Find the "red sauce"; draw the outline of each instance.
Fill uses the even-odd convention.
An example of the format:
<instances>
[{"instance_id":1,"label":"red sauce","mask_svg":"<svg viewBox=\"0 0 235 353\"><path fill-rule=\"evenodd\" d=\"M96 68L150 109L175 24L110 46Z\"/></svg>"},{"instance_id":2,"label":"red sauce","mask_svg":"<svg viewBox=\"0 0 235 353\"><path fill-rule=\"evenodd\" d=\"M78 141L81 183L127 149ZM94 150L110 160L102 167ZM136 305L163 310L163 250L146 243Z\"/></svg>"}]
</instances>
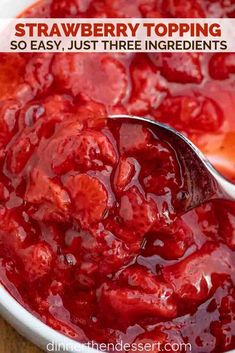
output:
<instances>
[{"instance_id":1,"label":"red sauce","mask_svg":"<svg viewBox=\"0 0 235 353\"><path fill-rule=\"evenodd\" d=\"M224 175L235 181L235 106L235 54L67 54L0 54L0 202L0 279L11 294L31 312L53 328L81 342L93 340L99 342L190 342L194 353L220 352L235 348L235 290L234 286L235 246L235 204L222 201L211 202L180 216L174 211L174 202L182 193L182 178L175 152L171 146L159 140L149 128L137 124L108 122L106 116L111 113L131 113L169 123L193 140ZM56 0L37 3L24 14L30 17L125 17L235 17L234 1L213 0L157 0L71 0L67 1Z\"/></svg>"}]
</instances>

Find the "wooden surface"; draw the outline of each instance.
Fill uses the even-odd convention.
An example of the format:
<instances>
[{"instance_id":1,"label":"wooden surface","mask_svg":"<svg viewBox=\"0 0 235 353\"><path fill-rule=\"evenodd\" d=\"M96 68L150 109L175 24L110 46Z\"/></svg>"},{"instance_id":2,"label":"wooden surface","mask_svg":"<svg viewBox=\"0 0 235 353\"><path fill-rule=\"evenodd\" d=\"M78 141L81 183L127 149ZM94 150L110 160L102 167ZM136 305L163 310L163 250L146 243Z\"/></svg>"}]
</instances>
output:
<instances>
[{"instance_id":1,"label":"wooden surface","mask_svg":"<svg viewBox=\"0 0 235 353\"><path fill-rule=\"evenodd\" d=\"M0 317L0 353L42 353L42 351L23 338Z\"/></svg>"}]
</instances>

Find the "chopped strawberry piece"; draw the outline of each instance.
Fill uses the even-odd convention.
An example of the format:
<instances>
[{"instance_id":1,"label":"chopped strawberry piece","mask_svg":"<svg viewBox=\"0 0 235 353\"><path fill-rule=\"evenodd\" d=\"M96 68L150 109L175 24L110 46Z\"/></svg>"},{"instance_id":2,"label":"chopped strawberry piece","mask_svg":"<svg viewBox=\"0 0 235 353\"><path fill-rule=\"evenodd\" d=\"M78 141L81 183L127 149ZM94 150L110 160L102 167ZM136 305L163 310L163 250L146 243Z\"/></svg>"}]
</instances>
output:
<instances>
[{"instance_id":1,"label":"chopped strawberry piece","mask_svg":"<svg viewBox=\"0 0 235 353\"><path fill-rule=\"evenodd\" d=\"M147 18L164 18L162 10L159 8L159 4L157 2L151 1L148 3L144 2L139 6L140 12L141 10L142 17Z\"/></svg>"},{"instance_id":2,"label":"chopped strawberry piece","mask_svg":"<svg viewBox=\"0 0 235 353\"><path fill-rule=\"evenodd\" d=\"M169 189L177 191L178 187L176 175L172 174L172 172L164 168L159 168L159 169L144 177L143 179L143 183L146 191L154 193L158 195L165 195L168 191Z\"/></svg>"},{"instance_id":3,"label":"chopped strawberry piece","mask_svg":"<svg viewBox=\"0 0 235 353\"><path fill-rule=\"evenodd\" d=\"M136 254L133 250L132 247L126 244L121 240L116 238L110 231L100 231L96 229L94 233L88 232L81 232L74 237L70 247L72 247L75 242L76 252L82 262L81 266L76 272L76 279L81 287L86 288L93 288L100 280L102 276L114 273L131 260Z\"/></svg>"},{"instance_id":4,"label":"chopped strawberry piece","mask_svg":"<svg viewBox=\"0 0 235 353\"><path fill-rule=\"evenodd\" d=\"M35 142L35 134L30 132L26 133L21 134L23 135L19 135L15 141L11 141L13 142L11 148L8 150L6 160L8 170L13 174L17 174L22 172L35 150L38 140L36 136L36 144Z\"/></svg>"},{"instance_id":5,"label":"chopped strawberry piece","mask_svg":"<svg viewBox=\"0 0 235 353\"><path fill-rule=\"evenodd\" d=\"M43 120L43 128L42 130L47 128L50 123L55 125L56 123L64 120L64 119L69 117L69 111L73 108L72 101L69 96L58 95L54 95L48 97L40 103L36 102L31 102L25 105L23 109L21 109L19 117L19 126L21 130L27 127L31 127L35 124L36 127L38 120ZM46 134L44 132L44 137Z\"/></svg>"},{"instance_id":6,"label":"chopped strawberry piece","mask_svg":"<svg viewBox=\"0 0 235 353\"><path fill-rule=\"evenodd\" d=\"M21 251L21 258L23 262L24 266L25 273L27 274L27 278L29 282L36 280L37 280L48 274L52 271L53 267L53 260L54 256L50 247L47 243L41 242L40 244L40 242L27 248Z\"/></svg>"},{"instance_id":7,"label":"chopped strawberry piece","mask_svg":"<svg viewBox=\"0 0 235 353\"><path fill-rule=\"evenodd\" d=\"M90 176L86 174L81 174L77 175L68 177L64 184L70 193L73 201L74 208L73 215L81 224L85 228L89 227L92 223L96 223L102 219L107 208L107 199L108 197L107 192L101 182L96 178Z\"/></svg>"},{"instance_id":8,"label":"chopped strawberry piece","mask_svg":"<svg viewBox=\"0 0 235 353\"><path fill-rule=\"evenodd\" d=\"M61 115L62 114L68 112L73 106L72 98L70 96L66 95L54 95L47 97L43 102L43 106L45 110L45 114L49 117L52 115L54 116L58 116L59 119Z\"/></svg>"},{"instance_id":9,"label":"chopped strawberry piece","mask_svg":"<svg viewBox=\"0 0 235 353\"><path fill-rule=\"evenodd\" d=\"M0 98L11 98L15 96L16 92L16 90L21 82L22 82L23 75L24 73L25 61L20 54L12 53L8 54L4 53L1 53L0 62L0 83L1 81L0 90Z\"/></svg>"},{"instance_id":10,"label":"chopped strawberry piece","mask_svg":"<svg viewBox=\"0 0 235 353\"><path fill-rule=\"evenodd\" d=\"M15 255L23 245L27 237L33 237L34 230L31 224L27 224L22 216L22 214L19 209L16 208L16 212L14 209L10 210L5 209L0 207L0 239L1 247L7 250L10 255L13 249Z\"/></svg>"},{"instance_id":11,"label":"chopped strawberry piece","mask_svg":"<svg viewBox=\"0 0 235 353\"><path fill-rule=\"evenodd\" d=\"M144 251L145 256L152 256L158 254L163 258L169 260L175 260L181 258L193 243L193 233L189 226L182 220L178 219L167 227L162 229L155 233L153 233L148 236Z\"/></svg>"},{"instance_id":12,"label":"chopped strawberry piece","mask_svg":"<svg viewBox=\"0 0 235 353\"><path fill-rule=\"evenodd\" d=\"M76 149L75 148L76 144L77 134L70 136L61 136L52 140L48 147L48 149L50 152L50 157L48 161L52 170L55 174L60 175L64 174L70 171L74 170L75 154Z\"/></svg>"},{"instance_id":13,"label":"chopped strawberry piece","mask_svg":"<svg viewBox=\"0 0 235 353\"><path fill-rule=\"evenodd\" d=\"M209 240L214 241L219 238L218 229L219 231L219 224L218 220L219 218L217 215L214 203L206 203L195 209L195 213L197 217L198 227L198 231L202 230L201 231L202 236L203 235L204 239L208 241ZM197 236L197 240L199 240L199 236ZM220 210L221 214L223 213Z\"/></svg>"},{"instance_id":14,"label":"chopped strawberry piece","mask_svg":"<svg viewBox=\"0 0 235 353\"><path fill-rule=\"evenodd\" d=\"M127 320L131 321L136 320L139 318L150 317L158 316L166 318L173 318L176 314L176 310L174 306L166 304L166 300L172 293L164 286L158 286L158 292L152 293L144 293L136 289L122 288L118 288L114 285L104 285L101 292L101 296L99 300L101 307L101 311L108 308L117 314L120 321L121 318L128 322ZM164 296L164 300L160 299Z\"/></svg>"},{"instance_id":15,"label":"chopped strawberry piece","mask_svg":"<svg viewBox=\"0 0 235 353\"><path fill-rule=\"evenodd\" d=\"M230 351L234 346L234 339L235 339L233 327L234 327L234 323L235 303L235 291L234 287L228 289L228 295L224 296L221 301L221 305L219 310L220 312L220 325L221 331L219 332L215 332L216 337L221 337L223 350L226 351Z\"/></svg>"},{"instance_id":16,"label":"chopped strawberry piece","mask_svg":"<svg viewBox=\"0 0 235 353\"><path fill-rule=\"evenodd\" d=\"M226 203L223 208L217 206L216 209L216 216L219 221L219 228L218 230L220 235L226 242L229 247L233 250L235 250L235 209L234 205L230 203Z\"/></svg>"},{"instance_id":17,"label":"chopped strawberry piece","mask_svg":"<svg viewBox=\"0 0 235 353\"><path fill-rule=\"evenodd\" d=\"M165 0L162 4L162 9L164 12L166 17L185 18L201 18L205 17L205 13L200 5L198 0L187 0L187 2L184 1L186 0Z\"/></svg>"},{"instance_id":18,"label":"chopped strawberry piece","mask_svg":"<svg viewBox=\"0 0 235 353\"><path fill-rule=\"evenodd\" d=\"M116 154L114 149L111 143L107 137L103 134L99 132L93 131L84 131L78 138L78 142L76 162L79 164L83 164L89 166L91 162L92 165L92 158L95 165L97 159L97 164L103 162L112 165L116 164Z\"/></svg>"},{"instance_id":19,"label":"chopped strawberry piece","mask_svg":"<svg viewBox=\"0 0 235 353\"><path fill-rule=\"evenodd\" d=\"M35 217L47 220L64 221L69 218L68 212L70 204L70 199L68 194L59 184L48 177L45 173L38 169L34 169L31 174L29 184L25 195L25 199L29 202L33 204L38 205L38 210Z\"/></svg>"},{"instance_id":20,"label":"chopped strawberry piece","mask_svg":"<svg viewBox=\"0 0 235 353\"><path fill-rule=\"evenodd\" d=\"M79 120L88 128L93 128L95 129L105 127L107 122L107 113L104 105L96 102L94 101L89 100L84 102L77 107L76 108L76 115Z\"/></svg>"},{"instance_id":21,"label":"chopped strawberry piece","mask_svg":"<svg viewBox=\"0 0 235 353\"><path fill-rule=\"evenodd\" d=\"M115 188L117 192L121 192L125 190L125 189L131 181L136 173L138 172L139 166L139 165L136 159L129 157L121 157L115 173L114 182Z\"/></svg>"},{"instance_id":22,"label":"chopped strawberry piece","mask_svg":"<svg viewBox=\"0 0 235 353\"><path fill-rule=\"evenodd\" d=\"M48 149L50 152L50 157L48 161L48 163L55 174L60 175L64 174L70 171L74 170L75 151L74 148L76 145L76 139L77 135L75 134L76 135L60 136L52 140L48 147Z\"/></svg>"},{"instance_id":23,"label":"chopped strawberry piece","mask_svg":"<svg viewBox=\"0 0 235 353\"><path fill-rule=\"evenodd\" d=\"M224 296L221 302L220 312L224 323L225 323L227 318L228 319L232 322L234 313L235 311L235 288L230 288L228 291L228 295Z\"/></svg>"},{"instance_id":24,"label":"chopped strawberry piece","mask_svg":"<svg viewBox=\"0 0 235 353\"><path fill-rule=\"evenodd\" d=\"M125 282L120 287L112 283L106 283L98 290L98 297L101 308L108 307L117 314L119 318L123 318L124 321L131 321L140 319L146 317L154 317L154 316L166 318L172 318L176 316L177 312L177 307L173 295L173 290L171 286L165 283L161 282L148 272L138 268L132 268L124 271L121 275L121 280ZM126 281L127 287L125 284Z\"/></svg>"},{"instance_id":25,"label":"chopped strawberry piece","mask_svg":"<svg viewBox=\"0 0 235 353\"><path fill-rule=\"evenodd\" d=\"M24 108L20 110L20 112L18 121L19 129L21 130L27 127L32 127L38 120L44 116L45 110L43 106L43 105L33 102L35 103L32 103L26 104Z\"/></svg>"},{"instance_id":26,"label":"chopped strawberry piece","mask_svg":"<svg viewBox=\"0 0 235 353\"><path fill-rule=\"evenodd\" d=\"M16 121L17 115L20 109L20 105L17 101L8 99L10 100L3 100L0 104L0 158L4 156L6 146L13 136L13 132L16 125Z\"/></svg>"},{"instance_id":27,"label":"chopped strawberry piece","mask_svg":"<svg viewBox=\"0 0 235 353\"><path fill-rule=\"evenodd\" d=\"M124 227L131 230L138 237L143 238L146 233L150 230L156 220L157 216L157 208L153 200L149 198L145 198L136 187L132 187L127 191L125 192L121 198L120 203L120 207L119 214Z\"/></svg>"},{"instance_id":28,"label":"chopped strawberry piece","mask_svg":"<svg viewBox=\"0 0 235 353\"><path fill-rule=\"evenodd\" d=\"M72 103L69 97L65 96L53 95L55 96L50 96L40 103L35 102L31 102L25 105L23 109L20 110L19 119L19 130L30 128L36 132L38 137L41 139L42 137L49 138L54 134L56 127L56 123L72 119L73 114L68 111L72 109ZM27 130L30 132L30 129Z\"/></svg>"},{"instance_id":29,"label":"chopped strawberry piece","mask_svg":"<svg viewBox=\"0 0 235 353\"><path fill-rule=\"evenodd\" d=\"M201 96L196 97L184 96L179 96L177 97L166 98L160 105L157 110L153 111L153 114L156 119L162 121L172 124L176 128L180 130L186 128L190 131L206 131L210 132L218 130L221 126L224 120L223 113L217 103L213 100L209 98Z\"/></svg>"},{"instance_id":30,"label":"chopped strawberry piece","mask_svg":"<svg viewBox=\"0 0 235 353\"><path fill-rule=\"evenodd\" d=\"M182 261L174 265L168 266L163 269L163 275L165 280L173 285L176 294L177 294L184 300L189 300L193 303L204 301L210 297L215 289L221 285L224 281L230 277L232 273L231 264L231 255L226 248L219 247L214 243L206 243L202 248Z\"/></svg>"},{"instance_id":31,"label":"chopped strawberry piece","mask_svg":"<svg viewBox=\"0 0 235 353\"><path fill-rule=\"evenodd\" d=\"M96 253L100 254L99 269L100 274L107 274L113 273L129 262L129 261L135 257L135 253L132 248L119 239L118 239L110 232L105 231L100 233L98 240L99 249Z\"/></svg>"},{"instance_id":32,"label":"chopped strawberry piece","mask_svg":"<svg viewBox=\"0 0 235 353\"><path fill-rule=\"evenodd\" d=\"M148 113L150 110L158 104L161 97L166 94L167 90L164 80L161 78L160 74L156 69L153 64L145 54L141 54L136 56L132 62L130 69L132 82L132 90L130 99L128 103L128 110L131 114L135 114L141 116Z\"/></svg>"},{"instance_id":33,"label":"chopped strawberry piece","mask_svg":"<svg viewBox=\"0 0 235 353\"><path fill-rule=\"evenodd\" d=\"M76 317L76 324L79 325L83 325L85 326L92 323L92 316L95 309L95 304L96 300L95 295L93 292L80 292L75 295L71 294L66 296L65 301L65 306L74 314L72 315Z\"/></svg>"},{"instance_id":34,"label":"chopped strawberry piece","mask_svg":"<svg viewBox=\"0 0 235 353\"><path fill-rule=\"evenodd\" d=\"M148 150L149 154L143 154L144 160L141 167L140 174L140 179L144 187L145 191L159 195L165 195L171 190L176 196L179 191L180 187L182 184L182 178L179 172L179 166L177 161L175 157L175 151L170 149L166 144L160 141L156 141Z\"/></svg>"},{"instance_id":35,"label":"chopped strawberry piece","mask_svg":"<svg viewBox=\"0 0 235 353\"><path fill-rule=\"evenodd\" d=\"M123 105L120 104L110 107L110 111L109 114L112 115L128 115L128 111L126 107ZM108 119L107 122L109 121Z\"/></svg>"},{"instance_id":36,"label":"chopped strawberry piece","mask_svg":"<svg viewBox=\"0 0 235 353\"><path fill-rule=\"evenodd\" d=\"M122 101L126 94L127 84L127 79L125 69L119 61L109 55L99 54L88 57L82 53L80 54L61 54L56 56L53 67L53 73L60 88L64 90L68 89L75 97L81 93L91 99L107 105L114 105ZM60 70L62 66L64 70Z\"/></svg>"},{"instance_id":37,"label":"chopped strawberry piece","mask_svg":"<svg viewBox=\"0 0 235 353\"><path fill-rule=\"evenodd\" d=\"M76 17L79 13L83 13L87 11L90 5L91 1L92 0L53 0L51 6L51 16L54 18L64 18L69 17L67 18L72 18Z\"/></svg>"},{"instance_id":38,"label":"chopped strawberry piece","mask_svg":"<svg viewBox=\"0 0 235 353\"><path fill-rule=\"evenodd\" d=\"M72 114L67 114L63 117L65 118L63 122L60 124L59 124L55 135L53 136L52 143L58 138L71 137L77 136L83 129L84 128L83 123L76 118L76 115Z\"/></svg>"},{"instance_id":39,"label":"chopped strawberry piece","mask_svg":"<svg viewBox=\"0 0 235 353\"><path fill-rule=\"evenodd\" d=\"M227 79L233 74L235 74L235 54L233 53L217 53L212 56L212 57L209 63L209 72L212 78L218 80L223 80Z\"/></svg>"},{"instance_id":40,"label":"chopped strawberry piece","mask_svg":"<svg viewBox=\"0 0 235 353\"><path fill-rule=\"evenodd\" d=\"M108 219L104 222L106 229L114 234L116 238L120 239L121 240L130 248L132 253L136 254L141 248L141 246L143 239L141 235L137 233L132 231L132 229L124 227L123 224L122 220L118 217L114 217L114 219Z\"/></svg>"},{"instance_id":41,"label":"chopped strawberry piece","mask_svg":"<svg viewBox=\"0 0 235 353\"><path fill-rule=\"evenodd\" d=\"M119 143L119 147L121 152L129 153L133 153L133 152L145 150L148 145L151 136L146 127L142 126L141 124L127 123L123 123L121 126L119 134L120 134Z\"/></svg>"},{"instance_id":42,"label":"chopped strawberry piece","mask_svg":"<svg viewBox=\"0 0 235 353\"><path fill-rule=\"evenodd\" d=\"M44 203L44 204L37 206L36 211L35 208L29 210L29 213L32 219L33 219L40 222L42 221L49 222L61 223L61 224L69 222L71 218L69 214L66 214L60 211L56 206L49 203Z\"/></svg>"},{"instance_id":43,"label":"chopped strawberry piece","mask_svg":"<svg viewBox=\"0 0 235 353\"><path fill-rule=\"evenodd\" d=\"M61 291L66 292L66 290L70 285L71 282L74 282L75 278L75 272L80 263L78 259L78 262L77 259L73 254L69 253L65 250L64 250L62 254L58 256L57 257L55 261L53 274L54 272L54 277L53 277L58 283L62 283L62 288L60 288L60 284L58 290L63 290ZM64 245L62 245L63 249ZM58 254L58 249L57 252Z\"/></svg>"},{"instance_id":44,"label":"chopped strawberry piece","mask_svg":"<svg viewBox=\"0 0 235 353\"><path fill-rule=\"evenodd\" d=\"M77 168L81 167L86 169L97 168L104 166L104 164L113 165L116 161L116 154L114 149L111 143L107 137L100 132L96 131L87 130L73 136L68 135L69 131L67 131L67 136L64 136L53 143L54 147L52 162L52 168L56 174L63 174L69 171L74 169L74 164Z\"/></svg>"},{"instance_id":45,"label":"chopped strawberry piece","mask_svg":"<svg viewBox=\"0 0 235 353\"><path fill-rule=\"evenodd\" d=\"M148 293L153 293L158 292L160 283L159 284L159 280L149 271L146 271L143 267L137 266L130 266L132 267L128 267L123 271L121 272L118 278L121 282L123 284L128 284L130 287L137 288L141 289Z\"/></svg>"},{"instance_id":46,"label":"chopped strawberry piece","mask_svg":"<svg viewBox=\"0 0 235 353\"><path fill-rule=\"evenodd\" d=\"M46 317L46 324L53 328L54 330L58 331L64 335L69 337L80 342L84 342L87 340L85 335L80 328L79 328L74 325L68 324L62 320L60 320L50 314L47 314Z\"/></svg>"},{"instance_id":47,"label":"chopped strawberry piece","mask_svg":"<svg viewBox=\"0 0 235 353\"><path fill-rule=\"evenodd\" d=\"M166 333L164 331L161 326L157 326L155 329L145 333L141 334L135 339L134 344L135 344L140 348L136 350L135 347L128 352L133 353L135 352L140 353L142 349L141 347L151 347L150 353L158 353L163 352L165 353L163 349L164 349L166 343L170 343ZM173 353L174 352L169 350L168 349L169 353ZM173 343L177 343L175 339ZM169 344L169 348L170 350L170 346Z\"/></svg>"},{"instance_id":48,"label":"chopped strawberry piece","mask_svg":"<svg viewBox=\"0 0 235 353\"><path fill-rule=\"evenodd\" d=\"M105 5L108 16L109 17L114 18L118 18L133 17L140 18L141 14L139 10L139 7L143 1L144 0L129 0L128 2L125 0L105 0Z\"/></svg>"},{"instance_id":49,"label":"chopped strawberry piece","mask_svg":"<svg viewBox=\"0 0 235 353\"><path fill-rule=\"evenodd\" d=\"M158 54L152 54L151 57L152 60L160 71L163 76L170 82L185 83L201 83L203 79L202 71L201 70L200 55L196 53L164 53L160 55Z\"/></svg>"},{"instance_id":50,"label":"chopped strawberry piece","mask_svg":"<svg viewBox=\"0 0 235 353\"><path fill-rule=\"evenodd\" d=\"M54 54L48 53L36 53L38 54L32 56L28 62L25 68L25 80L30 86L35 94L41 94L46 93L48 89L49 89L53 82L53 76L51 72L51 65Z\"/></svg>"},{"instance_id":51,"label":"chopped strawberry piece","mask_svg":"<svg viewBox=\"0 0 235 353\"><path fill-rule=\"evenodd\" d=\"M229 8L225 15L226 17L231 18L235 18L235 11L233 7L231 6L230 10Z\"/></svg>"},{"instance_id":52,"label":"chopped strawberry piece","mask_svg":"<svg viewBox=\"0 0 235 353\"><path fill-rule=\"evenodd\" d=\"M1 183L0 181L0 202L5 201L7 201L9 198L9 192L7 188L2 181Z\"/></svg>"},{"instance_id":53,"label":"chopped strawberry piece","mask_svg":"<svg viewBox=\"0 0 235 353\"><path fill-rule=\"evenodd\" d=\"M53 120L53 115L48 119L44 115L44 108L41 112L41 106L36 106L36 111L34 110L35 106L31 106L32 110L27 118L26 116L27 112L21 111L20 122L20 126L21 128L26 124L25 128L16 135L8 147L6 163L9 171L14 174L21 173L26 166L39 144L42 138L50 138L54 134L56 119ZM69 133L69 130L76 130L76 132L81 131L81 123L74 121L73 126L68 118L66 125L62 125L63 134ZM49 157L48 156L48 150L45 156L44 154L43 157ZM64 127L68 128L66 132L65 131ZM66 117L71 118L70 115ZM48 160L45 158L44 162Z\"/></svg>"},{"instance_id":54,"label":"chopped strawberry piece","mask_svg":"<svg viewBox=\"0 0 235 353\"><path fill-rule=\"evenodd\" d=\"M34 169L31 174L30 182L25 196L28 202L39 204L44 200L50 201L52 203L62 210L66 211L70 202L67 192L63 190L61 186L49 178L45 173L38 169Z\"/></svg>"}]
</instances>

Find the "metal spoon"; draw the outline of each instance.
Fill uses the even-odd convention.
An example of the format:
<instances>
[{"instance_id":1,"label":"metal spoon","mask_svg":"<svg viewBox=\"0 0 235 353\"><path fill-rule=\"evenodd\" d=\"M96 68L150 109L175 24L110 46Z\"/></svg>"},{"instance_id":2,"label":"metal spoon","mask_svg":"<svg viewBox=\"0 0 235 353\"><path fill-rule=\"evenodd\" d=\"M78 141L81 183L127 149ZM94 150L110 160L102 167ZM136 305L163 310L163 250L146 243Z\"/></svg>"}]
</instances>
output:
<instances>
[{"instance_id":1,"label":"metal spoon","mask_svg":"<svg viewBox=\"0 0 235 353\"><path fill-rule=\"evenodd\" d=\"M146 118L127 115L112 115L108 117L114 121L117 120L123 120L123 122L144 124L145 126L150 128L161 140L169 144L175 151L181 170L181 174L183 175L184 185L182 185L181 191L176 198L175 209L182 213L184 213L208 201L218 199L235 201L235 185L227 180L213 167L209 161L195 145L187 138L179 132L165 124L160 123Z\"/></svg>"}]
</instances>

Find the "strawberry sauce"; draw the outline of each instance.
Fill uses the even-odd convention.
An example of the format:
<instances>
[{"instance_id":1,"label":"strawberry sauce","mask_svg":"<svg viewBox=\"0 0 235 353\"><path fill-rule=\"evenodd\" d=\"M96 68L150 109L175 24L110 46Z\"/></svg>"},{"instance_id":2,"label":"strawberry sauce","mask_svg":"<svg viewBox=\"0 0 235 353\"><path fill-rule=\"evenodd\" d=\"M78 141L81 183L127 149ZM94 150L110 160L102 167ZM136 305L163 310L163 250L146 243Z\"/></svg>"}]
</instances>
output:
<instances>
[{"instance_id":1,"label":"strawberry sauce","mask_svg":"<svg viewBox=\"0 0 235 353\"><path fill-rule=\"evenodd\" d=\"M225 176L235 181L235 53L202 54L198 53L126 54L37 53L33 54L0 54L0 281L21 304L44 322L62 333L80 342L94 341L100 343L133 342L191 343L193 353L220 353L235 348L235 204L222 201L209 202L184 214L175 211L175 203L186 196L181 166L176 152L170 144L161 140L149 127L128 121L114 122L107 119L108 114L133 114L168 123L190 138ZM235 1L211 0L50 0L39 2L25 12L25 17L235 17Z\"/></svg>"}]
</instances>

